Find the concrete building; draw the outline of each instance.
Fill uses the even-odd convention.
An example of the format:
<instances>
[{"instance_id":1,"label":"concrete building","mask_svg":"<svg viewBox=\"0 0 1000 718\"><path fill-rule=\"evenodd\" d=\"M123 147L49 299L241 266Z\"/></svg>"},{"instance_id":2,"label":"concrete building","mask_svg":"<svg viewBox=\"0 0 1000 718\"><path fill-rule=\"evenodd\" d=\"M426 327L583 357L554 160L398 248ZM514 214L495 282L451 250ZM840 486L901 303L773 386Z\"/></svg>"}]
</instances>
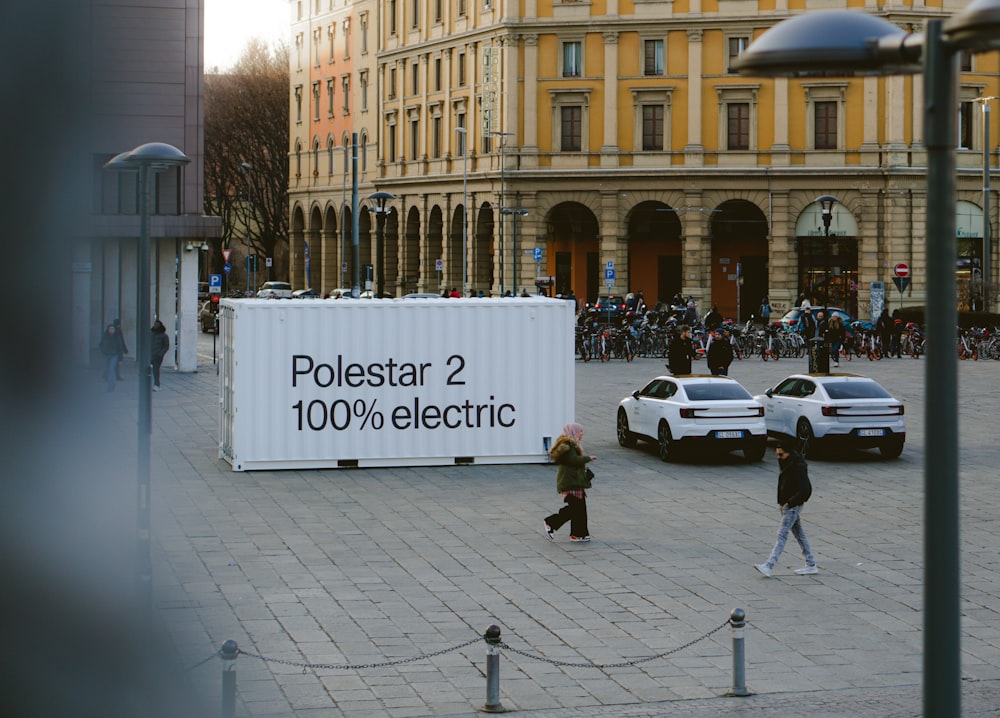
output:
<instances>
[{"instance_id":1,"label":"concrete building","mask_svg":"<svg viewBox=\"0 0 1000 718\"><path fill-rule=\"evenodd\" d=\"M652 2L648 0L525 0L385 0L365 6L366 31L351 36L363 64L352 69L356 98L365 76L364 112L350 121L363 134L360 197L377 188L395 195L386 225L384 268L388 292L438 291L461 284L464 240L469 290L498 294L543 286L548 291L592 301L600 294L643 290L648 303L680 293L695 297L703 312L716 303L725 316L748 318L766 294L777 313L805 294L813 303L838 305L864 317L871 312L872 283L882 283L889 308L923 303L926 188L922 78L760 79L738 76L730 64L753 39L790 14L841 4L763 0ZM983 288L975 281L983 250L983 128L978 98L1000 94L996 53L963 59L960 84L958 241L959 304L968 305ZM290 200L292 242L335 254L352 239L339 225L349 178L328 170L321 152L300 153L322 124L308 108L292 125L292 163L312 185L293 179ZM946 0L939 8L912 1L899 4L857 3L857 7L917 32L927 18L952 15L967 3ZM327 15L328 0L298 3L298 34L309 57ZM359 231L362 264L377 264L370 237L372 224L363 211ZM911 282L902 293L892 285L893 267L908 264ZM351 22L358 26L361 6L350 7ZM293 284L302 285L302 271L293 264ZM317 98L303 91L303 108ZM324 271L322 289L334 286Z\"/></svg>"},{"instance_id":2,"label":"concrete building","mask_svg":"<svg viewBox=\"0 0 1000 718\"><path fill-rule=\"evenodd\" d=\"M187 154L189 165L153 174L151 221L152 260L151 317L166 324L172 344L163 366L181 371L195 371L198 324L197 290L199 259L205 239L220 234L221 219L203 216L203 5L201 0L163 0L155 4L89 0L89 92L91 104L90 170L91 174L90 225L85 238L75 244L72 265L73 319L73 353L75 362L86 367L95 356L103 326L120 316L131 357L135 355L136 335L150 327L137 327L137 250L139 231L139 195L137 174L108 172L103 165L114 156L147 142L167 142Z\"/></svg>"}]
</instances>

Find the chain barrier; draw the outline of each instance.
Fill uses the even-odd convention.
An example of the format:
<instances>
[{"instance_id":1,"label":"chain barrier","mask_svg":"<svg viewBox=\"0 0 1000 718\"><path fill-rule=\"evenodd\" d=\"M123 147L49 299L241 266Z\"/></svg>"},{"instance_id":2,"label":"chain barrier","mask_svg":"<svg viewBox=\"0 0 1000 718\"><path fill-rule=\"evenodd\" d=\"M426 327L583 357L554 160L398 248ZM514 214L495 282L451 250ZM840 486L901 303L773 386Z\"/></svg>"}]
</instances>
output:
<instances>
[{"instance_id":1,"label":"chain barrier","mask_svg":"<svg viewBox=\"0 0 1000 718\"><path fill-rule=\"evenodd\" d=\"M575 662L558 660L516 649L503 642L498 644L500 648L521 656L558 666L603 669L621 668L633 666L665 657L681 651L713 635L727 626L731 625L731 621L727 620L722 624L699 637L680 646L652 656L615 663L601 664L590 662Z\"/></svg>"},{"instance_id":2,"label":"chain barrier","mask_svg":"<svg viewBox=\"0 0 1000 718\"><path fill-rule=\"evenodd\" d=\"M467 647L473 644L484 640L484 636L478 635L476 637L457 645L436 651L407 658L367 664L331 664L313 663L270 657L259 654L238 649L238 654L270 663L299 667L304 671L310 669L315 670L319 669L326 670L357 670L388 667L406 664L421 660L435 657Z\"/></svg>"}]
</instances>

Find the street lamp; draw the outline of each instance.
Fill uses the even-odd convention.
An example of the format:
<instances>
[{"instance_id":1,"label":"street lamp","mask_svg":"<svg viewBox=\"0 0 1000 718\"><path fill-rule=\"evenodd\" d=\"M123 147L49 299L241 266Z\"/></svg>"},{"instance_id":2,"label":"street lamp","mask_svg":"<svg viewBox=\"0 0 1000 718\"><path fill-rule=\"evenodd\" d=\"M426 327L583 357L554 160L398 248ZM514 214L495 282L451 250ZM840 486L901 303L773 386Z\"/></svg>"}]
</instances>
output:
<instances>
[{"instance_id":1,"label":"street lamp","mask_svg":"<svg viewBox=\"0 0 1000 718\"><path fill-rule=\"evenodd\" d=\"M927 276L927 339L925 464L924 468L925 502L924 681L923 714L929 716L961 715L960 594L959 554L957 360L952 341L957 323L955 262L956 208L956 134L958 55L961 51L988 51L1000 48L1000 0L975 0L960 13L947 20L929 19L923 34L909 34L887 20L858 11L836 10L811 12L784 20L758 38L733 64L741 74L788 77L910 74L923 70L927 159L926 254Z\"/></svg>"},{"instance_id":2,"label":"street lamp","mask_svg":"<svg viewBox=\"0 0 1000 718\"><path fill-rule=\"evenodd\" d=\"M467 272L468 218L467 175L467 129L463 127L456 127L456 131L461 137L461 151L463 158L463 216L462 239L462 297L466 297Z\"/></svg>"},{"instance_id":3,"label":"street lamp","mask_svg":"<svg viewBox=\"0 0 1000 718\"><path fill-rule=\"evenodd\" d=\"M384 291L384 229L386 218L391 209L386 207L388 201L394 199L395 195L385 191L376 191L367 198L372 203L371 210L376 215L376 254L377 260L376 283L376 298L382 298Z\"/></svg>"},{"instance_id":4,"label":"street lamp","mask_svg":"<svg viewBox=\"0 0 1000 718\"><path fill-rule=\"evenodd\" d=\"M528 215L528 210L523 208L509 208L503 207L501 210L501 216L512 216L513 220L513 246L512 251L514 263L513 264L512 275L513 293L516 297L518 293L517 286L517 266L518 262L517 247L517 236L518 216L522 217Z\"/></svg>"},{"instance_id":5,"label":"street lamp","mask_svg":"<svg viewBox=\"0 0 1000 718\"><path fill-rule=\"evenodd\" d=\"M251 175L252 165L247 162L242 162L238 171L246 177L246 186L245 209L244 215L245 219L246 247L246 258L245 265L246 271L247 289L250 290L250 268L251 264L250 233L251 199ZM257 286L256 276L254 276L253 287ZM253 269L256 271L256 264Z\"/></svg>"},{"instance_id":6,"label":"street lamp","mask_svg":"<svg viewBox=\"0 0 1000 718\"><path fill-rule=\"evenodd\" d=\"M821 219L823 224L825 241L824 242L824 250L829 252L829 244L830 228L833 216L833 205L840 201L832 195L823 195L814 200L821 206ZM830 306L829 267L829 254L824 263L824 280L823 285L827 300L822 303L827 306Z\"/></svg>"},{"instance_id":7,"label":"street lamp","mask_svg":"<svg viewBox=\"0 0 1000 718\"><path fill-rule=\"evenodd\" d=\"M1000 100L998 96L977 97L973 101L981 103L982 109L983 147L982 153L983 159L983 260L982 269L983 311L989 312L991 288L991 244L990 203L990 101Z\"/></svg>"},{"instance_id":8,"label":"street lamp","mask_svg":"<svg viewBox=\"0 0 1000 718\"><path fill-rule=\"evenodd\" d=\"M152 606L152 565L150 549L150 459L151 409L150 258L150 174L187 164L191 161L181 150L169 144L155 142L141 145L129 151L118 154L104 165L107 170L139 172L140 208L140 231L138 253L137 290L138 297L137 320L138 409L137 436L137 598L141 610L148 616Z\"/></svg>"},{"instance_id":9,"label":"street lamp","mask_svg":"<svg viewBox=\"0 0 1000 718\"><path fill-rule=\"evenodd\" d=\"M506 138L515 134L511 132L494 131L489 134L500 137L500 198L499 205L502 209L505 205L505 156ZM503 296L505 283L504 278L505 250L504 252L505 236L505 229L502 212L501 214L500 229L500 241L499 245L500 249L500 295Z\"/></svg>"}]
</instances>

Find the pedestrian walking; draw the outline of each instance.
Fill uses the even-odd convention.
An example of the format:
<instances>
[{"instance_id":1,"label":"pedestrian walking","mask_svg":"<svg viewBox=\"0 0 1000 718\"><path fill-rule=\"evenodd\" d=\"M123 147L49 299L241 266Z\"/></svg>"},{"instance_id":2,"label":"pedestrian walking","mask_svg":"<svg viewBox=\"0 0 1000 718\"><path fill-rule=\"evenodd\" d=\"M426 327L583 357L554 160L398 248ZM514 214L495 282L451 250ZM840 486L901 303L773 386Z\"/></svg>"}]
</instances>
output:
<instances>
[{"instance_id":1,"label":"pedestrian walking","mask_svg":"<svg viewBox=\"0 0 1000 718\"><path fill-rule=\"evenodd\" d=\"M764 296L758 311L758 316L761 322L766 326L770 323L770 318L772 309L767 296Z\"/></svg>"},{"instance_id":2,"label":"pedestrian walking","mask_svg":"<svg viewBox=\"0 0 1000 718\"><path fill-rule=\"evenodd\" d=\"M593 475L587 464L598 457L584 454L581 442L584 429L579 423L569 423L564 426L561 434L556 440L549 453L552 460L558 465L557 480L557 492L563 496L565 504L559 511L544 518L544 529L547 536L554 540L556 531L565 523L570 522L571 542L587 542L591 540L589 533L586 500L586 490L590 488Z\"/></svg>"},{"instance_id":3,"label":"pedestrian walking","mask_svg":"<svg viewBox=\"0 0 1000 718\"><path fill-rule=\"evenodd\" d=\"M666 366L672 374L677 375L691 374L694 351L691 339L691 328L686 325L680 325L679 333L670 343L668 350L668 362Z\"/></svg>"},{"instance_id":4,"label":"pedestrian walking","mask_svg":"<svg viewBox=\"0 0 1000 718\"><path fill-rule=\"evenodd\" d=\"M106 382L106 391L110 392L114 391L118 375L118 366L120 359L120 344L114 323L107 325L99 344L99 349L105 360L105 367L103 377Z\"/></svg>"},{"instance_id":5,"label":"pedestrian walking","mask_svg":"<svg viewBox=\"0 0 1000 718\"><path fill-rule=\"evenodd\" d=\"M710 343L706 353L707 364L712 375L723 376L728 376L728 369L734 359L734 354L731 339L728 330L723 330L720 336L716 336L714 340Z\"/></svg>"},{"instance_id":6,"label":"pedestrian walking","mask_svg":"<svg viewBox=\"0 0 1000 718\"><path fill-rule=\"evenodd\" d=\"M829 318L825 335L825 339L830 348L830 354L835 367L839 367L839 360L841 348L846 336L846 332L841 317L835 314Z\"/></svg>"},{"instance_id":7,"label":"pedestrian walking","mask_svg":"<svg viewBox=\"0 0 1000 718\"><path fill-rule=\"evenodd\" d=\"M796 450L791 442L786 440L780 443L776 450L779 466L779 473L777 493L777 502L780 508L782 518L778 529L776 542L766 563L755 564L755 568L766 577L770 577L777 562L784 548L789 532L798 540L806 564L794 572L800 575L813 575L819 572L801 521L802 509L811 496L812 490L805 458Z\"/></svg>"},{"instance_id":8,"label":"pedestrian walking","mask_svg":"<svg viewBox=\"0 0 1000 718\"><path fill-rule=\"evenodd\" d=\"M112 321L114 327L119 349L118 353L119 357L116 367L116 379L119 381L123 380L120 374L120 367L123 360L124 356L128 351L125 341L120 318L116 318Z\"/></svg>"},{"instance_id":9,"label":"pedestrian walking","mask_svg":"<svg viewBox=\"0 0 1000 718\"><path fill-rule=\"evenodd\" d=\"M160 391L160 372L162 363L170 345L165 326L160 320L156 320L152 326L151 351L151 358L153 381L152 391Z\"/></svg>"}]
</instances>

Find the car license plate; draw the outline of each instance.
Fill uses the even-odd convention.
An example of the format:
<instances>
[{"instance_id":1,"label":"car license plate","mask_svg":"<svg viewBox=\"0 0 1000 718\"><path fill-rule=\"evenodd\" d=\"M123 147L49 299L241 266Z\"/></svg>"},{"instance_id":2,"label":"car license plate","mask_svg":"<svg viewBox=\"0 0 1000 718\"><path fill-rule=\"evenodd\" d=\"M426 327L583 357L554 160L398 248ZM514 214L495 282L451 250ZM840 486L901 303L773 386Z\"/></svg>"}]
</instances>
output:
<instances>
[{"instance_id":1,"label":"car license plate","mask_svg":"<svg viewBox=\"0 0 1000 718\"><path fill-rule=\"evenodd\" d=\"M858 436L867 437L881 437L885 435L885 429L858 429Z\"/></svg>"},{"instance_id":2,"label":"car license plate","mask_svg":"<svg viewBox=\"0 0 1000 718\"><path fill-rule=\"evenodd\" d=\"M739 430L735 430L731 431L715 431L715 439L742 439L744 435L743 431Z\"/></svg>"}]
</instances>

